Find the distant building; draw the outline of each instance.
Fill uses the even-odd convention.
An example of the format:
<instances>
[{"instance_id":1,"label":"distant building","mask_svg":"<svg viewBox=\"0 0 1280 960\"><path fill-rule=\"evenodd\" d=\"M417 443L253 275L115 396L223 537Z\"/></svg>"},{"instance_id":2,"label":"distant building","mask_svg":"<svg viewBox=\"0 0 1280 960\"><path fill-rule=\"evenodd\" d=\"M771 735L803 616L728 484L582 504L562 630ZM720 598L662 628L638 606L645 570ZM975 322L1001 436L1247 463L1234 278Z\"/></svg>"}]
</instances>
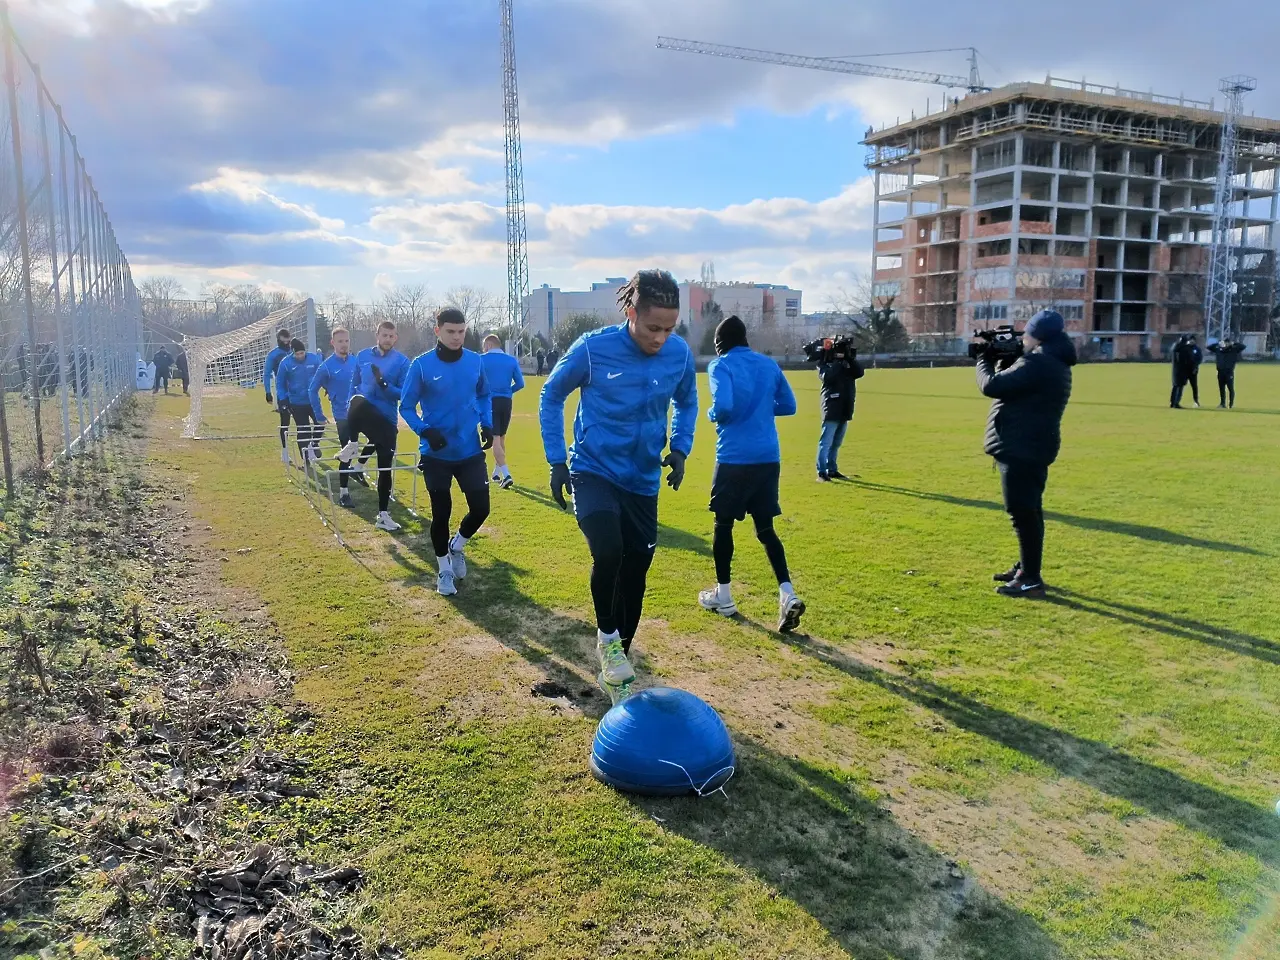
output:
<instances>
[{"instance_id":1,"label":"distant building","mask_svg":"<svg viewBox=\"0 0 1280 960\"><path fill-rule=\"evenodd\" d=\"M750 329L764 333L802 322L802 292L783 285L753 283L685 281L681 283L681 322L687 327L689 340L697 351L709 326L730 315L738 315ZM618 289L627 282L627 278L608 278L584 291L567 291L545 285L533 290L525 302L525 311L531 331L548 338L557 324L574 314L587 313L598 316L603 324L622 322L622 316L617 306Z\"/></svg>"}]
</instances>

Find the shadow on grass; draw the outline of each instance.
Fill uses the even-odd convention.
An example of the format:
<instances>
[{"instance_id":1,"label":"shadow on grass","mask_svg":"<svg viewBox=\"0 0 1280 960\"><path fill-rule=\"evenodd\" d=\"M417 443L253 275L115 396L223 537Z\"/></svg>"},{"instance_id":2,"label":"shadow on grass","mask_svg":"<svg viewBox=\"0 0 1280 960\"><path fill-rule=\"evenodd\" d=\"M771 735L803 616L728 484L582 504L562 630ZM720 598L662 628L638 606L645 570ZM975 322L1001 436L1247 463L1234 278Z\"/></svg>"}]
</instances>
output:
<instances>
[{"instance_id":1,"label":"shadow on grass","mask_svg":"<svg viewBox=\"0 0 1280 960\"><path fill-rule=\"evenodd\" d=\"M986 891L941 854L899 826L889 812L834 774L739 737L739 770L729 785L729 795L699 799L628 798L639 808L662 821L666 829L719 852L801 906L855 957L920 957L923 943L935 945L928 955L978 957L1005 960L1053 960L1061 955L1051 939L1032 919ZM518 578L527 572L504 561L475 566L453 603L464 616L568 690L585 714L598 720L610 706L604 695L584 682L596 669L593 659L594 630L587 622L552 611L521 592ZM643 678L646 666L642 655L635 660Z\"/></svg>"},{"instance_id":2,"label":"shadow on grass","mask_svg":"<svg viewBox=\"0 0 1280 960\"><path fill-rule=\"evenodd\" d=\"M1280 820L1270 811L1107 746L985 704L945 686L924 679L893 674L858 659L825 642L793 635L786 640L793 648L862 681L867 682L925 708L957 726L1037 760L1056 771L1130 803L1250 855L1273 867L1280 863Z\"/></svg>"},{"instance_id":3,"label":"shadow on grass","mask_svg":"<svg viewBox=\"0 0 1280 960\"><path fill-rule=\"evenodd\" d=\"M1280 644L1259 637L1142 607L1087 596L1059 587L1053 587L1046 598L1047 602L1070 609L1112 619L1126 624L1201 643L1244 656L1252 657L1280 665Z\"/></svg>"},{"instance_id":4,"label":"shadow on grass","mask_svg":"<svg viewBox=\"0 0 1280 960\"><path fill-rule=\"evenodd\" d=\"M708 559L714 558L710 544L706 540L684 530L659 524L659 543L660 547L691 552ZM517 484L512 491L527 499L561 512L560 508L550 496L538 490ZM572 517L572 505L567 513Z\"/></svg>"},{"instance_id":5,"label":"shadow on grass","mask_svg":"<svg viewBox=\"0 0 1280 960\"><path fill-rule=\"evenodd\" d=\"M1044 511L1046 519L1082 529L1132 537L1149 541L1224 552L1263 556L1268 555L1253 548L1225 542L1198 538L1147 525ZM851 479L851 484L870 490L965 507L1004 512L1003 505L994 501L980 500Z\"/></svg>"}]
</instances>

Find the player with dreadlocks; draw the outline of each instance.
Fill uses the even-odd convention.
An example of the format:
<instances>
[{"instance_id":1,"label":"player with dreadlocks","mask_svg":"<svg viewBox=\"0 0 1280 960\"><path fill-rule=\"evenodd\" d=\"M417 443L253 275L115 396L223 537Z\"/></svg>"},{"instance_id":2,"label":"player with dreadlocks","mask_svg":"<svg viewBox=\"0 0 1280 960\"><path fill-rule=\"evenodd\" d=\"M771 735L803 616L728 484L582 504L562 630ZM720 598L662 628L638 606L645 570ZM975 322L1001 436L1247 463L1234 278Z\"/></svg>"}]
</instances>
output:
<instances>
[{"instance_id":1,"label":"player with dreadlocks","mask_svg":"<svg viewBox=\"0 0 1280 960\"><path fill-rule=\"evenodd\" d=\"M539 416L553 499L566 510L565 488L571 488L576 519L587 541L593 563L590 581L596 621L601 684L615 701L627 695L635 674L627 655L639 624L648 573L658 541L658 497L663 466L670 468L666 483L678 491L692 446L698 410L694 357L686 342L672 334L679 321L680 295L677 281L666 271L642 270L620 289L618 303L626 322L583 334L562 357L546 382L541 395ZM580 391L572 448L565 449L564 403L574 391ZM666 457L669 410L674 402L670 444Z\"/></svg>"}]
</instances>

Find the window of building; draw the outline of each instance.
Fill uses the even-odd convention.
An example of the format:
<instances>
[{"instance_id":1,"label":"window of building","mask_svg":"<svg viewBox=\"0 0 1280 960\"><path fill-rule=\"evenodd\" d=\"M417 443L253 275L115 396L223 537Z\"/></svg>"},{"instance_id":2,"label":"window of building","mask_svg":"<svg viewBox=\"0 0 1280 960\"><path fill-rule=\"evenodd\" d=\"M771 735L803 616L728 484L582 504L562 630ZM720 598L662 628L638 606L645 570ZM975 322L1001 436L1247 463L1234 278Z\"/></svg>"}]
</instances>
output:
<instances>
[{"instance_id":1,"label":"window of building","mask_svg":"<svg viewBox=\"0 0 1280 960\"><path fill-rule=\"evenodd\" d=\"M876 298L883 298L896 297L900 295L901 287L900 282L894 281L884 281L873 284L873 296Z\"/></svg>"},{"instance_id":2,"label":"window of building","mask_svg":"<svg viewBox=\"0 0 1280 960\"><path fill-rule=\"evenodd\" d=\"M973 285L976 290L989 290L1009 287L1011 278L1009 269L1005 268L975 270L973 277Z\"/></svg>"},{"instance_id":3,"label":"window of building","mask_svg":"<svg viewBox=\"0 0 1280 960\"><path fill-rule=\"evenodd\" d=\"M991 321L1004 321L1008 320L1009 308L1007 304L984 304L973 307L973 320L982 322Z\"/></svg>"},{"instance_id":4,"label":"window of building","mask_svg":"<svg viewBox=\"0 0 1280 960\"><path fill-rule=\"evenodd\" d=\"M977 171L991 170L1014 165L1016 156L1016 143L1012 138L995 143L980 147L977 153Z\"/></svg>"},{"instance_id":5,"label":"window of building","mask_svg":"<svg viewBox=\"0 0 1280 960\"><path fill-rule=\"evenodd\" d=\"M798 316L799 312L798 308L791 307L787 307L785 311L786 317L790 318L794 318Z\"/></svg>"},{"instance_id":6,"label":"window of building","mask_svg":"<svg viewBox=\"0 0 1280 960\"><path fill-rule=\"evenodd\" d=\"M1018 271L1017 286L1021 288L1066 289L1084 289L1086 278L1086 271L1048 268L1023 268Z\"/></svg>"},{"instance_id":7,"label":"window of building","mask_svg":"<svg viewBox=\"0 0 1280 960\"><path fill-rule=\"evenodd\" d=\"M876 263L875 267L877 271L884 270L891 270L900 269L903 264L901 255L890 255L876 257Z\"/></svg>"}]
</instances>

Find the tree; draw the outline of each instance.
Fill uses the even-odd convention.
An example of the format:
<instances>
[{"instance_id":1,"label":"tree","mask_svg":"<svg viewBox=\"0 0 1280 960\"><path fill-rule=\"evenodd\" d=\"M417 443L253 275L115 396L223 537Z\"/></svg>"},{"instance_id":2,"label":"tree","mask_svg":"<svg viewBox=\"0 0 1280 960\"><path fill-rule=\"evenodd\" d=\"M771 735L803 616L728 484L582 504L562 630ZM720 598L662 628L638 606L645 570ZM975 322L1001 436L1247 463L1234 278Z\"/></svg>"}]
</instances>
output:
<instances>
[{"instance_id":1,"label":"tree","mask_svg":"<svg viewBox=\"0 0 1280 960\"><path fill-rule=\"evenodd\" d=\"M844 316L853 327L852 334L860 351L874 354L899 352L906 349L910 342L909 334L893 308L896 296L877 297L869 278L863 276L857 280L852 288L840 288L830 300L836 313Z\"/></svg>"},{"instance_id":2,"label":"tree","mask_svg":"<svg viewBox=\"0 0 1280 960\"><path fill-rule=\"evenodd\" d=\"M553 346L562 356L582 334L604 326L605 322L595 313L575 313L570 315L561 322L557 323L551 332Z\"/></svg>"},{"instance_id":3,"label":"tree","mask_svg":"<svg viewBox=\"0 0 1280 960\"><path fill-rule=\"evenodd\" d=\"M419 329L432 327L432 308L425 285L419 284L397 285L383 294L379 304L386 317L399 326L403 325Z\"/></svg>"},{"instance_id":4,"label":"tree","mask_svg":"<svg viewBox=\"0 0 1280 960\"><path fill-rule=\"evenodd\" d=\"M460 310L467 319L469 326L482 329L487 333L502 324L501 300L486 289L463 285L452 288L446 293L444 305Z\"/></svg>"}]
</instances>

